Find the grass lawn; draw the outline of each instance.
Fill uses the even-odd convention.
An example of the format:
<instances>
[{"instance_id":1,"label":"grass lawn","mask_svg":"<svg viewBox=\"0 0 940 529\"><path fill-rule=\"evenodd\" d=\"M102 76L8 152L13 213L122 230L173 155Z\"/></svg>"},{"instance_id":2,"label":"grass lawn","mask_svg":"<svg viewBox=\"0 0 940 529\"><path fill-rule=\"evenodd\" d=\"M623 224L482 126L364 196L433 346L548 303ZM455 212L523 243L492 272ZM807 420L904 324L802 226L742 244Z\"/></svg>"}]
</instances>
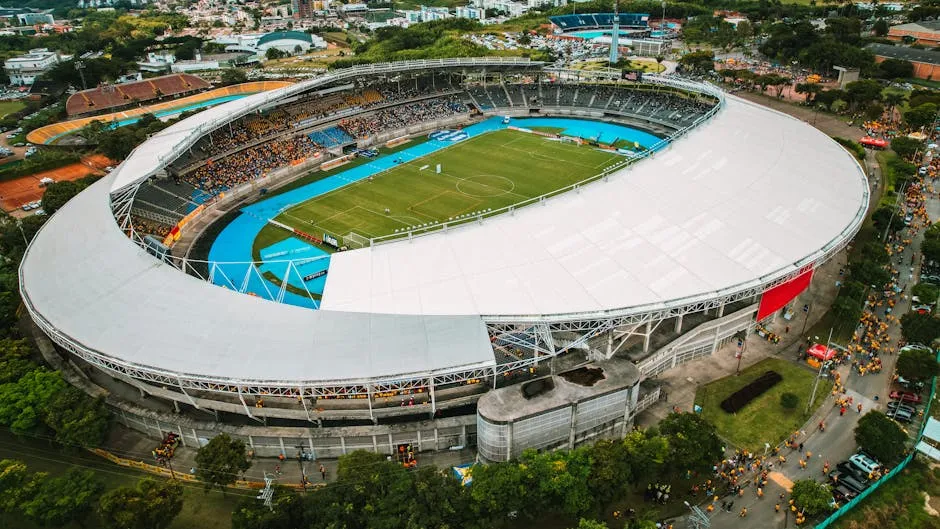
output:
<instances>
[{"instance_id":1,"label":"grass lawn","mask_svg":"<svg viewBox=\"0 0 940 529\"><path fill-rule=\"evenodd\" d=\"M0 118L2 118L19 111L26 107L25 103L21 101L0 101Z\"/></svg>"},{"instance_id":2,"label":"grass lawn","mask_svg":"<svg viewBox=\"0 0 940 529\"><path fill-rule=\"evenodd\" d=\"M264 198L269 198L292 190L327 177L370 162L371 158L358 157L341 166L327 171L312 171L306 175L267 194ZM283 230L268 224L261 230L253 243L252 253L254 261L261 261L260 250L287 238L291 236ZM428 141L427 136L419 136L408 142L392 148L382 147L377 149L381 155L388 155ZM332 247L324 245L320 247L329 252L333 251Z\"/></svg>"},{"instance_id":3,"label":"grass lawn","mask_svg":"<svg viewBox=\"0 0 940 529\"><path fill-rule=\"evenodd\" d=\"M64 451L42 440L16 437L7 430L0 429L0 459L16 459L25 462L30 472L46 472L55 476L60 475L73 466L95 471L97 479L103 483L107 490L122 486L132 486L142 477L162 478L115 465L92 454L84 451ZM231 525L231 514L237 501L245 497L254 497L254 491L234 490L224 496L218 491L204 492L201 485L184 484L184 504L181 512L170 525L168 529L187 529L197 527L201 529L229 529ZM0 528L32 529L38 526L16 516L0 514ZM101 527L93 514L84 527ZM62 527L71 529L81 527L73 523Z\"/></svg>"},{"instance_id":4,"label":"grass lawn","mask_svg":"<svg viewBox=\"0 0 940 529\"><path fill-rule=\"evenodd\" d=\"M910 78L905 80L913 85L925 87L935 89L940 89L940 81L914 78Z\"/></svg>"},{"instance_id":5,"label":"grass lawn","mask_svg":"<svg viewBox=\"0 0 940 529\"><path fill-rule=\"evenodd\" d=\"M703 408L703 416L716 425L719 434L737 447L762 452L765 442L774 446L802 426L814 410L804 414L805 407L811 393L814 380L814 372L788 361L773 358L769 358L741 371L739 376L729 376L698 388L694 402ZM756 398L735 414L730 414L721 409L720 404L724 399L754 380L768 370L777 371L784 379L762 395ZM799 396L801 402L795 410L787 411L780 404L780 395L788 391ZM817 391L816 404L818 405L831 389L831 381L821 380Z\"/></svg>"},{"instance_id":6,"label":"grass lawn","mask_svg":"<svg viewBox=\"0 0 940 529\"><path fill-rule=\"evenodd\" d=\"M375 176L373 180L361 180L293 207L277 217L278 221L311 234L329 233L342 238L353 233L369 238L395 234L397 230L404 232L413 226L430 225L491 209L495 210L556 190L598 174L605 168L623 157L591 147L552 141L537 135L508 130L500 130L481 135L429 155L403 163ZM443 166L441 174L434 173L436 164ZM254 246L265 248L259 241Z\"/></svg>"}]
</instances>

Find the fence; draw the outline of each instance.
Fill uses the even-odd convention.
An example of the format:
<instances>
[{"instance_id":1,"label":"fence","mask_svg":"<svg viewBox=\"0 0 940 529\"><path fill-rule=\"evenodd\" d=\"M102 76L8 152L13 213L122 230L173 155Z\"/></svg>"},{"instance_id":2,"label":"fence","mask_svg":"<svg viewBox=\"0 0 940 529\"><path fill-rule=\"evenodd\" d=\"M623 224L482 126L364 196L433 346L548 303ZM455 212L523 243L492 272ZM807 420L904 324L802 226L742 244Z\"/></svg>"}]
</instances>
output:
<instances>
[{"instance_id":1,"label":"fence","mask_svg":"<svg viewBox=\"0 0 940 529\"><path fill-rule=\"evenodd\" d=\"M912 461L916 454L916 450L914 450L900 462L896 467L886 474L856 497L834 512L827 518L815 526L815 529L826 529L851 510L880 487L905 468ZM931 391L924 410L924 420L920 427L915 440L912 446L917 444L921 440L926 423L930 415L930 408L934 398L936 390L936 378L934 378L931 387ZM940 355L938 355L938 361L940 361Z\"/></svg>"}]
</instances>

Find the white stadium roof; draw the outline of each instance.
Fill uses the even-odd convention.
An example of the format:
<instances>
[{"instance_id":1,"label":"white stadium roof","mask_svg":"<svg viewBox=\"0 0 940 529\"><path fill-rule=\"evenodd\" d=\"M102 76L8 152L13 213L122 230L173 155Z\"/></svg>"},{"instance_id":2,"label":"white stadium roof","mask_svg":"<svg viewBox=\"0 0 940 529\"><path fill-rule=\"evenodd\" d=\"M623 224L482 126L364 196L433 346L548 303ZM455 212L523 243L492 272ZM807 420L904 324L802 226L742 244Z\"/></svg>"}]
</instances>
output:
<instances>
[{"instance_id":1,"label":"white stadium roof","mask_svg":"<svg viewBox=\"0 0 940 529\"><path fill-rule=\"evenodd\" d=\"M401 314L471 314L497 317L604 312L655 305L764 282L767 276L779 276L813 262L819 250L844 239L845 232L854 233L868 205L866 177L853 158L837 143L803 122L735 97L727 97L724 110L664 150L609 179L551 199L543 206L533 206L470 225L401 242L333 254L322 302L322 309Z\"/></svg>"},{"instance_id":2,"label":"white stadium roof","mask_svg":"<svg viewBox=\"0 0 940 529\"><path fill-rule=\"evenodd\" d=\"M595 317L606 311L633 311L695 297L706 299L768 283L824 256L857 230L867 205L867 182L858 165L845 150L816 130L782 114L730 97L722 111L662 152L609 179L528 208L449 231L333 255L321 311L267 301L208 284L150 256L116 226L108 195L154 173L181 148L174 138L188 138L208 120L248 108L250 97L205 111L148 140L113 173L66 204L45 225L33 241L21 266L21 289L30 312L47 334L97 360L178 380L304 382L389 379L420 374L434 375L495 365L485 322L503 318Z\"/></svg>"}]
</instances>

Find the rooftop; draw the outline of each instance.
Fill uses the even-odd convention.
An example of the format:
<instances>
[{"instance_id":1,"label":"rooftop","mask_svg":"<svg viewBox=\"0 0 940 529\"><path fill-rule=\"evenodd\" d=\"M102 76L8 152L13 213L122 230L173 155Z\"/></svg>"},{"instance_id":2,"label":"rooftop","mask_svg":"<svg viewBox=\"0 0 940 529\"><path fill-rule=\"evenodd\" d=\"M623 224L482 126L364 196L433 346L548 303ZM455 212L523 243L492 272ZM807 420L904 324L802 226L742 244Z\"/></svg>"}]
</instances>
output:
<instances>
[{"instance_id":1,"label":"rooftop","mask_svg":"<svg viewBox=\"0 0 940 529\"><path fill-rule=\"evenodd\" d=\"M926 21L914 22L892 26L890 27L889 32L894 31L909 32L932 33L940 33L940 20L935 20L933 21Z\"/></svg>"},{"instance_id":2,"label":"rooftop","mask_svg":"<svg viewBox=\"0 0 940 529\"><path fill-rule=\"evenodd\" d=\"M307 42L312 42L312 38L311 35L303 32L295 31L280 31L266 34L259 39L258 44L260 46L267 43L282 40L295 40Z\"/></svg>"},{"instance_id":3,"label":"rooftop","mask_svg":"<svg viewBox=\"0 0 940 529\"><path fill-rule=\"evenodd\" d=\"M567 406L594 397L631 387L640 380L640 371L630 360L621 359L591 364L585 367L599 369L603 372L604 378L589 386L567 381L564 373L539 379L554 384L554 387L527 398L525 391L527 385L537 381L504 387L484 394L478 402L479 415L492 423L501 423L517 421L536 414Z\"/></svg>"},{"instance_id":4,"label":"rooftop","mask_svg":"<svg viewBox=\"0 0 940 529\"><path fill-rule=\"evenodd\" d=\"M927 49L918 49L906 47L874 43L866 47L877 56L888 58L935 65L940 64L940 52Z\"/></svg>"}]
</instances>

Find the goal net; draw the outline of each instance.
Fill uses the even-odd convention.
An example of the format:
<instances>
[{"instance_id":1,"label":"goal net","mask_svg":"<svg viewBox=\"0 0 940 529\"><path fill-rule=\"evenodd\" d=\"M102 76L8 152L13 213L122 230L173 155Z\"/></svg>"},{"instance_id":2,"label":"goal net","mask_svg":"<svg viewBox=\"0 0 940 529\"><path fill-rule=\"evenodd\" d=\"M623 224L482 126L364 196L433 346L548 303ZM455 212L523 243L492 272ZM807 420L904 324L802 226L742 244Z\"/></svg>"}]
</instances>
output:
<instances>
[{"instance_id":1,"label":"goal net","mask_svg":"<svg viewBox=\"0 0 940 529\"><path fill-rule=\"evenodd\" d=\"M350 232L343 236L343 241L344 245L350 248L361 248L369 246L369 239L365 237L354 232Z\"/></svg>"}]
</instances>

